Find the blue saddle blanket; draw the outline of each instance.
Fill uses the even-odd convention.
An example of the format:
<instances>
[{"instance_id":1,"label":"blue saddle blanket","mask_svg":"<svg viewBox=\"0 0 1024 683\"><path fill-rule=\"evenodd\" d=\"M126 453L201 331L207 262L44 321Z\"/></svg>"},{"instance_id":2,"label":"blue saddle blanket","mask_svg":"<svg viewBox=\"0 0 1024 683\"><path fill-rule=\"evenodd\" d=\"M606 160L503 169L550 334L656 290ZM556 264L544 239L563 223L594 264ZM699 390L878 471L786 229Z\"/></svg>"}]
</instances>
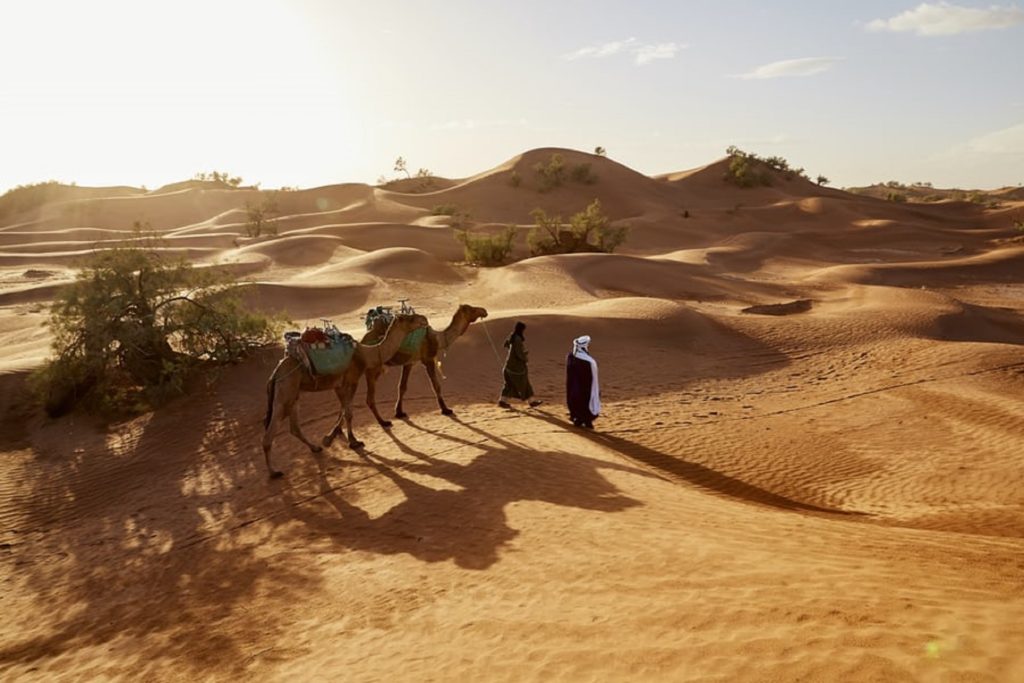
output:
<instances>
[{"instance_id":1,"label":"blue saddle blanket","mask_svg":"<svg viewBox=\"0 0 1024 683\"><path fill-rule=\"evenodd\" d=\"M312 375L339 375L345 371L353 358L357 341L350 335L331 326L326 329L308 327L305 333L289 332L285 334L286 354L301 362Z\"/></svg>"}]
</instances>

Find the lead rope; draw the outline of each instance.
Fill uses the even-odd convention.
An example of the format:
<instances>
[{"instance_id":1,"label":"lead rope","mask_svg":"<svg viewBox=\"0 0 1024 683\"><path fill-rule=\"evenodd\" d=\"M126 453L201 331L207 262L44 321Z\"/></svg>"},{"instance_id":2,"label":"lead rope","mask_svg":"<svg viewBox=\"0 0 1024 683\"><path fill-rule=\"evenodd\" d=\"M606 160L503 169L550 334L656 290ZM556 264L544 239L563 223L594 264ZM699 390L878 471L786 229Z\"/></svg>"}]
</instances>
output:
<instances>
[{"instance_id":1,"label":"lead rope","mask_svg":"<svg viewBox=\"0 0 1024 683\"><path fill-rule=\"evenodd\" d=\"M486 321L481 319L481 323L489 340L491 347L494 352L499 370L499 374L503 379L504 375L502 370L503 364L498 350L486 324Z\"/></svg>"}]
</instances>

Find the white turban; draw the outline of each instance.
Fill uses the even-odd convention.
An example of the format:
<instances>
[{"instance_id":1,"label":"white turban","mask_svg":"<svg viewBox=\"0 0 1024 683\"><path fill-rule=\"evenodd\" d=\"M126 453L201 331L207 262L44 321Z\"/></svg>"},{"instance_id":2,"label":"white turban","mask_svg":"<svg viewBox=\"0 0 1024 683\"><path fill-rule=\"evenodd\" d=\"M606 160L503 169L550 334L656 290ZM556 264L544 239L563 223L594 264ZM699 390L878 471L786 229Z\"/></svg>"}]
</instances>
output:
<instances>
[{"instance_id":1,"label":"white turban","mask_svg":"<svg viewBox=\"0 0 1024 683\"><path fill-rule=\"evenodd\" d=\"M573 344L573 354L578 355L580 351L586 353L588 349L591 337L586 335L574 339Z\"/></svg>"}]
</instances>

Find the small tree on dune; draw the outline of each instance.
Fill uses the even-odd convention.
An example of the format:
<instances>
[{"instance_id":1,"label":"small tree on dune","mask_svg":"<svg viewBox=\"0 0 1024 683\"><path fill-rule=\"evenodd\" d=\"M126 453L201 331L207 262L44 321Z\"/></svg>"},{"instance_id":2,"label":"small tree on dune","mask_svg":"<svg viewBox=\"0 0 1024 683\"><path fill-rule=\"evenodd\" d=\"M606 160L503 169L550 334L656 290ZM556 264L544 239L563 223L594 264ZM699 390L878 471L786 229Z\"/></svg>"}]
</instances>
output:
<instances>
[{"instance_id":1,"label":"small tree on dune","mask_svg":"<svg viewBox=\"0 0 1024 683\"><path fill-rule=\"evenodd\" d=\"M463 246L465 259L469 263L482 266L497 266L506 262L511 255L513 244L517 231L516 226L510 225L497 234L476 233L466 229L455 230L454 238Z\"/></svg>"},{"instance_id":2,"label":"small tree on dune","mask_svg":"<svg viewBox=\"0 0 1024 683\"><path fill-rule=\"evenodd\" d=\"M607 154L605 148L601 146L597 146L594 151L595 156L605 157Z\"/></svg>"},{"instance_id":3,"label":"small tree on dune","mask_svg":"<svg viewBox=\"0 0 1024 683\"><path fill-rule=\"evenodd\" d=\"M265 197L257 206L246 201L245 207L247 219L246 226L246 232L249 237L257 238L264 234L277 235L277 219L279 212L275 192Z\"/></svg>"},{"instance_id":4,"label":"small tree on dune","mask_svg":"<svg viewBox=\"0 0 1024 683\"><path fill-rule=\"evenodd\" d=\"M826 176L819 174L816 179L817 185L821 186L829 185L830 181Z\"/></svg>"},{"instance_id":5,"label":"small tree on dune","mask_svg":"<svg viewBox=\"0 0 1024 683\"><path fill-rule=\"evenodd\" d=\"M394 171L400 173L405 173L406 177L409 178L411 177L408 170L406 160L400 155L396 160L394 166Z\"/></svg>"},{"instance_id":6,"label":"small tree on dune","mask_svg":"<svg viewBox=\"0 0 1024 683\"><path fill-rule=\"evenodd\" d=\"M188 379L202 368L237 361L254 348L273 341L278 323L273 319L247 310L238 299L238 286L229 272L196 268L183 260L167 258L158 240L138 235L131 244L97 252L87 259L74 282L57 293L49 325L53 338L53 356L34 378L50 415L63 414L79 403L90 409L110 414L153 407L170 396L183 392Z\"/></svg>"},{"instance_id":7,"label":"small tree on dune","mask_svg":"<svg viewBox=\"0 0 1024 683\"><path fill-rule=\"evenodd\" d=\"M532 255L589 252L598 252L611 253L624 242L628 231L628 226L612 227L609 218L603 213L600 201L595 199L586 209L573 215L567 225L563 223L560 216L548 216L543 209L538 208L531 212L535 225L528 235L527 240Z\"/></svg>"}]
</instances>

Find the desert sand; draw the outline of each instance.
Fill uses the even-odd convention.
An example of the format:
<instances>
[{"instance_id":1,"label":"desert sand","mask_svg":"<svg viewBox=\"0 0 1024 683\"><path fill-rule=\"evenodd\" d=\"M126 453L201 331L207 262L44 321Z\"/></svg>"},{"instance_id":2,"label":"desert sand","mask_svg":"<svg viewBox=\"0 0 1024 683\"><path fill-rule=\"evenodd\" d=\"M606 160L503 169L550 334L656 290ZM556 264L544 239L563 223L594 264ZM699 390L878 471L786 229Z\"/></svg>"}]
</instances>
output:
<instances>
[{"instance_id":1,"label":"desert sand","mask_svg":"<svg viewBox=\"0 0 1024 683\"><path fill-rule=\"evenodd\" d=\"M467 179L445 180L425 194L349 183L280 193L279 236L246 239L244 205L260 192L186 183L150 193L123 188L81 190L0 223L0 678L7 680L379 680L1024 681L1024 244L1013 224L1024 204L1012 191L997 208L961 201L900 204L780 177L771 187L741 189L722 181L727 162L652 178L608 159L566 150L539 149ZM79 413L53 420L25 402L26 374L47 356L46 306L84 253L125 236L139 220L163 234L168 249L201 264L228 263L251 282L251 305L284 312L301 326L326 317L358 335L366 308L406 298L440 330L461 302L489 309L443 358L445 398L457 415L441 416L422 368L414 369L404 419L384 432L357 398L356 429L367 448L358 454L340 443L315 456L281 428L274 451L285 478L268 480L260 447L266 383L280 346L221 372L209 386L149 414L108 426ZM567 218L595 198L630 235L618 253L526 257L525 236L535 206ZM604 411L593 432L572 428L564 407L564 357L579 334L589 334L601 371ZM431 214L442 203L466 207L479 228L521 225L514 263L493 269L466 266L446 217ZM531 379L545 405L499 410L501 343L517 320L526 321ZM598 181L537 193L531 168L555 152L592 167ZM317 439L332 426L338 406L330 394L303 397L303 429ZM378 389L378 404L387 416L399 373L390 369Z\"/></svg>"}]
</instances>

